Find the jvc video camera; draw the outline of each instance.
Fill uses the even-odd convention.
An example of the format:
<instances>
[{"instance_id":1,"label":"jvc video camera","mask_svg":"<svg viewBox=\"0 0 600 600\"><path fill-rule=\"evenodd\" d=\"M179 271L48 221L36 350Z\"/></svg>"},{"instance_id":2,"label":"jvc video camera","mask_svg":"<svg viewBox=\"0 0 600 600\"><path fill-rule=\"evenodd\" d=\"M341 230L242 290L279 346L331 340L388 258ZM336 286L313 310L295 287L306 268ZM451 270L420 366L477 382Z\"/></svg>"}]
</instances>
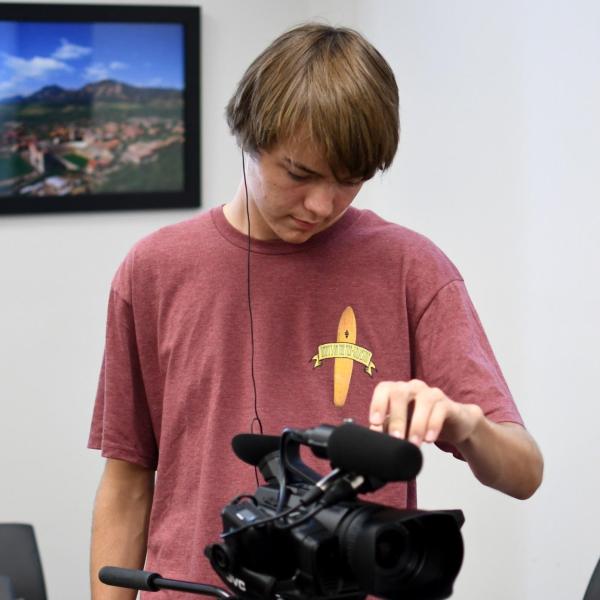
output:
<instances>
[{"instance_id":1,"label":"jvc video camera","mask_svg":"<svg viewBox=\"0 0 600 600\"><path fill-rule=\"evenodd\" d=\"M277 599L363 599L370 595L388 599L433 600L448 598L462 562L463 547L460 529L464 521L461 510L434 511L402 510L357 499L358 494L372 492L392 481L407 481L415 478L421 468L422 458L420 450L408 442L349 423L336 427L325 425L303 430L286 429L281 436L242 434L233 438L233 448L239 459L258 468L267 483L251 494L238 495L222 512L223 530L222 541L208 546L205 553L214 569L232 593L211 586L164 579L159 574L104 567L99 576L105 583L146 590L173 589L218 597L254 600ZM307 446L319 457L329 460L332 469L325 477L311 469L300 459L300 447Z\"/></svg>"}]
</instances>

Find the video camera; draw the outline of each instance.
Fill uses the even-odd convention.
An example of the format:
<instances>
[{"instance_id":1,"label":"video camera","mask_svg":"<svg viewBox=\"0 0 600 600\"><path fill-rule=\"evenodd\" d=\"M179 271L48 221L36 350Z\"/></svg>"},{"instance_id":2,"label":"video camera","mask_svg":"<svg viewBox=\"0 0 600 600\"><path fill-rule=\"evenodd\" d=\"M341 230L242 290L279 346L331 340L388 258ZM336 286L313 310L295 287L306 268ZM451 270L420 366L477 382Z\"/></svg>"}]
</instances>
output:
<instances>
[{"instance_id":1,"label":"video camera","mask_svg":"<svg viewBox=\"0 0 600 600\"><path fill-rule=\"evenodd\" d=\"M222 542L208 545L204 551L213 568L233 594L213 586L161 578L160 574L109 567L100 570L100 580L107 584L149 591L168 589L218 597L253 600L266 599L363 600L368 594L383 598L410 600L437 600L449 597L464 556L460 530L465 518L460 510L432 511L402 510L357 499L358 494L372 492L393 481L407 481L415 478L422 465L422 454L414 444L349 423L338 426L322 425L308 429L286 429L281 436L242 434L235 436L232 443L235 454L243 461L258 468L266 481L253 495L240 495L224 508ZM329 460L332 470L324 477L306 465L300 457L300 446L308 446L316 456Z\"/></svg>"}]
</instances>

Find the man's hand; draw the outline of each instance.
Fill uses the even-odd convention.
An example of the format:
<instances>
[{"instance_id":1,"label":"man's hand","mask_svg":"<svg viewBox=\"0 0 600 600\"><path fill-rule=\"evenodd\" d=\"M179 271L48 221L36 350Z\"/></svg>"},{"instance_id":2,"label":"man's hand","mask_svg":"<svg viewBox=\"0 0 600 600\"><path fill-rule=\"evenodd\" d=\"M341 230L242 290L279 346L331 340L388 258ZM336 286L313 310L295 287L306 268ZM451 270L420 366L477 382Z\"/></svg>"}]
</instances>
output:
<instances>
[{"instance_id":1,"label":"man's hand","mask_svg":"<svg viewBox=\"0 0 600 600\"><path fill-rule=\"evenodd\" d=\"M381 382L375 388L372 399L369 419L371 429L389 433L393 436L408 440L418 446L423 442L444 441L456 445L469 438L481 420L485 418L480 407L474 404L462 404L451 400L438 388L432 388L423 382L415 379L408 382Z\"/></svg>"},{"instance_id":2,"label":"man's hand","mask_svg":"<svg viewBox=\"0 0 600 600\"><path fill-rule=\"evenodd\" d=\"M430 387L419 379L406 382L382 382L375 387L370 407L369 420L371 429L406 439L417 445L439 441L450 443L461 453L480 482L517 498L524 499L530 497L541 484L543 471L543 458L534 440L521 425L514 423L495 423L486 418L478 405L455 402L446 396L440 389Z\"/></svg>"}]
</instances>

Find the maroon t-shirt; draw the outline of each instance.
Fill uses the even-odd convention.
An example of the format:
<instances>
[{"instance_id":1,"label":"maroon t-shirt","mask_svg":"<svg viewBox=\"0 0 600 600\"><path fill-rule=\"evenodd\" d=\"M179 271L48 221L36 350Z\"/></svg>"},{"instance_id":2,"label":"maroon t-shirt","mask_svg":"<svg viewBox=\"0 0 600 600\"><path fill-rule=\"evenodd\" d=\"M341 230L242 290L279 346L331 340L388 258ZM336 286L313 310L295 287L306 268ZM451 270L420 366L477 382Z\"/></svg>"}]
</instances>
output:
<instances>
[{"instance_id":1,"label":"maroon t-shirt","mask_svg":"<svg viewBox=\"0 0 600 600\"><path fill-rule=\"evenodd\" d=\"M105 352L88 447L101 450L104 457L121 459L156 470L156 484L151 516L146 567L170 577L220 584L203 553L205 545L219 540L221 509L240 493L252 493L256 487L254 468L238 461L229 444L235 434L249 431L254 414L247 279L248 239L227 222L220 207L184 222L164 228L142 240L131 251L115 275L110 295ZM346 417L366 426L373 388L379 381L420 379L443 390L454 401L479 404L490 420L522 422L457 269L430 240L405 228L385 221L370 211L350 208L336 224L302 244L252 241L251 289L254 330L254 363L258 411L266 434L280 434L284 427L307 428L321 423L338 424ZM415 483L392 483L368 499L400 507L416 506ZM312 465L325 474L328 465L315 459ZM171 592L168 598L188 598Z\"/></svg>"}]
</instances>

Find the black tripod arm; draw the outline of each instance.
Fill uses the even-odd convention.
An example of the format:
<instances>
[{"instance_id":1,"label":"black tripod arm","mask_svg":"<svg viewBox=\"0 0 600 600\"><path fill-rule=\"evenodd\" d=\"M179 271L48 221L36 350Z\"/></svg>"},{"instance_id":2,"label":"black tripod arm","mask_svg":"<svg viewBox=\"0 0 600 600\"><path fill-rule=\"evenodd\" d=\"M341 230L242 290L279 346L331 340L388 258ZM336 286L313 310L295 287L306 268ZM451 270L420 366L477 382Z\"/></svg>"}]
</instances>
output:
<instances>
[{"instance_id":1,"label":"black tripod arm","mask_svg":"<svg viewBox=\"0 0 600 600\"><path fill-rule=\"evenodd\" d=\"M128 569L119 567L106 566L101 568L98 575L101 582L107 585L145 591L155 592L162 589L179 591L193 594L202 595L225 599L232 599L236 598L224 590L215 586L210 585L163 578L160 574L141 570Z\"/></svg>"}]
</instances>

